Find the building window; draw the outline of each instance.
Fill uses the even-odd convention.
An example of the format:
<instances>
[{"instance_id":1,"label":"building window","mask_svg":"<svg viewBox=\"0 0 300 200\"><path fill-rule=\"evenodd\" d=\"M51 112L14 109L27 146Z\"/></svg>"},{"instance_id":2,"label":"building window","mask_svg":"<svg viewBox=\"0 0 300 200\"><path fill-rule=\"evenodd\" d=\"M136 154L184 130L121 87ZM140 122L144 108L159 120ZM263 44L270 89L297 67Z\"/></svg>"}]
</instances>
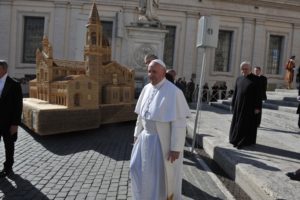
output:
<instances>
[{"instance_id":1,"label":"building window","mask_svg":"<svg viewBox=\"0 0 300 200\"><path fill-rule=\"evenodd\" d=\"M214 71L219 72L229 72L230 69L229 64L230 66L231 47L233 32L231 31L227 31L221 30L219 31L218 40L218 46L215 51L215 56Z\"/></svg>"},{"instance_id":2,"label":"building window","mask_svg":"<svg viewBox=\"0 0 300 200\"><path fill-rule=\"evenodd\" d=\"M36 49L39 48L41 49L41 42L43 38L44 32L44 24L45 20L44 17L33 17L25 16L24 19L24 32L23 47L22 62L25 63L35 63L35 57Z\"/></svg>"},{"instance_id":3,"label":"building window","mask_svg":"<svg viewBox=\"0 0 300 200\"><path fill-rule=\"evenodd\" d=\"M269 42L268 56L267 69L267 74L279 74L280 64L281 62L282 46L284 38L283 36L274 35L270 35Z\"/></svg>"},{"instance_id":4,"label":"building window","mask_svg":"<svg viewBox=\"0 0 300 200\"><path fill-rule=\"evenodd\" d=\"M97 33L93 32L91 34L91 41L92 45L96 45L96 34Z\"/></svg>"},{"instance_id":5,"label":"building window","mask_svg":"<svg viewBox=\"0 0 300 200\"><path fill-rule=\"evenodd\" d=\"M111 46L112 42L113 26L113 22L111 21L101 21L102 26L103 30L103 36L108 40L110 45L108 46Z\"/></svg>"},{"instance_id":6,"label":"building window","mask_svg":"<svg viewBox=\"0 0 300 200\"><path fill-rule=\"evenodd\" d=\"M88 82L88 89L92 89L92 83L90 82Z\"/></svg>"},{"instance_id":7,"label":"building window","mask_svg":"<svg viewBox=\"0 0 300 200\"><path fill-rule=\"evenodd\" d=\"M174 61L175 44L176 34L176 26L166 26L166 28L168 31L168 32L165 37L164 50L164 61L167 66L172 67L173 67Z\"/></svg>"}]
</instances>

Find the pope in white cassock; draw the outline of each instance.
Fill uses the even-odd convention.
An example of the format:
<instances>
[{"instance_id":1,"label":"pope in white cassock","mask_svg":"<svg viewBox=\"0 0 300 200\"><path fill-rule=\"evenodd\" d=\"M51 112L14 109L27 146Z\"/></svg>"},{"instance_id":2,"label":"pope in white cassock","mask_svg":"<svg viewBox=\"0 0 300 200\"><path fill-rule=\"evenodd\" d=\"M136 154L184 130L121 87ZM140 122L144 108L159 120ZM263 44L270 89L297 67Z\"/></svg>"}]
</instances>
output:
<instances>
[{"instance_id":1,"label":"pope in white cassock","mask_svg":"<svg viewBox=\"0 0 300 200\"><path fill-rule=\"evenodd\" d=\"M135 142L132 152L130 163L130 168L132 187L133 200L180 200L181 198L183 155L183 150L186 133L186 118L191 114L185 98L181 90L165 78L166 69L164 62L156 58L148 65L148 74L150 82L143 89L138 100L135 110L138 116L134 134Z\"/></svg>"}]
</instances>

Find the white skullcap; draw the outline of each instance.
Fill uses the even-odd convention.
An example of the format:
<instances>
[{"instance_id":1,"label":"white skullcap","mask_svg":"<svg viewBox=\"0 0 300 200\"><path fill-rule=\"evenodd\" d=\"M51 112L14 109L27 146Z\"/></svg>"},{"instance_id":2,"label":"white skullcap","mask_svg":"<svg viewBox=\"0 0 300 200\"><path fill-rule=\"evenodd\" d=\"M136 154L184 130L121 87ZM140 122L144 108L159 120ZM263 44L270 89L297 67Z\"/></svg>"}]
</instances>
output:
<instances>
[{"instance_id":1,"label":"white skullcap","mask_svg":"<svg viewBox=\"0 0 300 200\"><path fill-rule=\"evenodd\" d=\"M166 68L166 66L164 62L162 60L158 59L155 59L150 62L153 63L151 62L159 64L164 68ZM150 64L149 63L149 65L150 65Z\"/></svg>"}]
</instances>

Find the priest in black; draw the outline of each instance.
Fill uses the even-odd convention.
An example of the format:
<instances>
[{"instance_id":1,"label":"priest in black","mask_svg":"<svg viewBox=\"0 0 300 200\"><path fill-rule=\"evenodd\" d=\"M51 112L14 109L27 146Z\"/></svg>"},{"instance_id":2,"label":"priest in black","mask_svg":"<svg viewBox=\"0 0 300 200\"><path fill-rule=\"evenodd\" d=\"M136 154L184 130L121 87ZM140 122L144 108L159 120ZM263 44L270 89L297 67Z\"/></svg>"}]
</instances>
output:
<instances>
[{"instance_id":1,"label":"priest in black","mask_svg":"<svg viewBox=\"0 0 300 200\"><path fill-rule=\"evenodd\" d=\"M245 146L251 145L256 143L257 128L256 115L261 112L262 102L261 91L258 77L251 73L251 66L249 62L242 62L240 66L242 76L237 78L234 93L232 99L232 105L233 116L230 131L229 140L231 144L239 149Z\"/></svg>"},{"instance_id":2,"label":"priest in black","mask_svg":"<svg viewBox=\"0 0 300 200\"><path fill-rule=\"evenodd\" d=\"M14 153L15 147L15 143L17 139L17 135L18 127L21 123L22 105L23 105L21 85L13 79L8 75L8 65L6 61L0 59L0 138L3 138L5 150L5 158L4 167L0 174L0 178L5 177L13 173Z\"/></svg>"},{"instance_id":3,"label":"priest in black","mask_svg":"<svg viewBox=\"0 0 300 200\"><path fill-rule=\"evenodd\" d=\"M257 77L258 75L260 86L262 98L262 102L263 101L267 100L267 94L266 96L267 86L267 77L263 76L261 70L262 72L261 67L258 66L254 67L254 73ZM257 113L257 127L259 127L261 122L262 113L261 111L258 115Z\"/></svg>"}]
</instances>

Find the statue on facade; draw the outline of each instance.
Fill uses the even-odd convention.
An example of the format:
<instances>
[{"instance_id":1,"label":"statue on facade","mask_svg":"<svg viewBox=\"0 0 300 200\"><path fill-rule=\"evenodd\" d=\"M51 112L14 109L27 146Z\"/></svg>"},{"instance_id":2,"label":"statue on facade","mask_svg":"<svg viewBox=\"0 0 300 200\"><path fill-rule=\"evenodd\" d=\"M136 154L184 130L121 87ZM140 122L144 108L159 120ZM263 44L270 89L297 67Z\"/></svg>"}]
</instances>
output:
<instances>
[{"instance_id":1,"label":"statue on facade","mask_svg":"<svg viewBox=\"0 0 300 200\"><path fill-rule=\"evenodd\" d=\"M159 20L157 14L157 10L159 6L159 0L139 0L139 9L138 7L139 13L139 21L142 22L159 22Z\"/></svg>"}]
</instances>

